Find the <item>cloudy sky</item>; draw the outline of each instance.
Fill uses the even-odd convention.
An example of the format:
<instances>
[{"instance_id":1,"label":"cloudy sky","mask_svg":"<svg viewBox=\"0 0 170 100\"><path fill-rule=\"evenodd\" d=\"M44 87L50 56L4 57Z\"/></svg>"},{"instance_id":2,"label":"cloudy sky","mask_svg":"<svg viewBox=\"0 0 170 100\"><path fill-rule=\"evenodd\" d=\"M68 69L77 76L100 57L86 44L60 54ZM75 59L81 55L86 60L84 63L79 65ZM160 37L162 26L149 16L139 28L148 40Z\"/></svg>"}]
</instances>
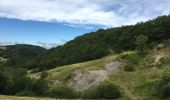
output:
<instances>
[{"instance_id":1,"label":"cloudy sky","mask_svg":"<svg viewBox=\"0 0 170 100\"><path fill-rule=\"evenodd\" d=\"M123 25L129 25L134 24L141 21L144 21L155 18L161 15L166 15L170 14L170 0L0 0L0 45L7 44L21 43L36 44L44 46L49 47L57 45L62 44L74 38L79 35L81 35L88 32L95 31L100 28L106 28L115 27Z\"/></svg>"}]
</instances>

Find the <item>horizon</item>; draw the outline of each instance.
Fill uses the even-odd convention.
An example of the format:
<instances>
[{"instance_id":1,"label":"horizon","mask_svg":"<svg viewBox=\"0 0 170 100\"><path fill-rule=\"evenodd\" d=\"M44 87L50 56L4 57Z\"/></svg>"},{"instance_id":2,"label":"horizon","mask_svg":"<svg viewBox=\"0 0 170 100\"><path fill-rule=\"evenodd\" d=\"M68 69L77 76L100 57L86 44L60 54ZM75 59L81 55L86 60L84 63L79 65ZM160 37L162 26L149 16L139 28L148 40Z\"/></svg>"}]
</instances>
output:
<instances>
[{"instance_id":1,"label":"horizon","mask_svg":"<svg viewBox=\"0 0 170 100\"><path fill-rule=\"evenodd\" d=\"M54 0L38 0L36 1L32 0L28 1L18 0L13 0L12 2L8 0L0 0L0 35L1 39L0 41L0 45L23 44L37 45L42 47L49 48L58 46L63 44L73 39L78 36L82 35L86 33L93 32L99 29L104 29L118 27L124 25L133 25L139 22L144 22L148 20L153 19L159 16L166 15L170 15L170 4L169 0L163 0L165 1L159 0L150 1L144 0L140 1L134 0L129 0L125 1L121 0L101 0L103 1L97 0L92 1L86 0L75 1L67 0L60 1Z\"/></svg>"}]
</instances>

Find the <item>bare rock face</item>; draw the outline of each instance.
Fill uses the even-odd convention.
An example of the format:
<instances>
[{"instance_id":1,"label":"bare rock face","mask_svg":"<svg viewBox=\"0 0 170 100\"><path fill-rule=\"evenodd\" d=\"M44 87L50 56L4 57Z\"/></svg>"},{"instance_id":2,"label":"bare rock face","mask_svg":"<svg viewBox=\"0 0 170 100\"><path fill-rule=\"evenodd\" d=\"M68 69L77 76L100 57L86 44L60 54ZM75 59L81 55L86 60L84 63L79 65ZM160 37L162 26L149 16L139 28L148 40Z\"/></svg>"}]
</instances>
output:
<instances>
[{"instance_id":1,"label":"bare rock face","mask_svg":"<svg viewBox=\"0 0 170 100\"><path fill-rule=\"evenodd\" d=\"M107 64L106 65L104 70L96 70L88 71L84 71L80 69L76 69L72 74L70 81L69 79L69 83L68 85L72 87L76 90L78 91L82 91L90 87L91 86L95 86L101 84L99 83L107 79L109 75L113 74L114 75L119 71L119 67L121 64L121 62L117 61L113 62L111 62Z\"/></svg>"},{"instance_id":2,"label":"bare rock face","mask_svg":"<svg viewBox=\"0 0 170 100\"><path fill-rule=\"evenodd\" d=\"M154 66L159 65L160 65L161 62L160 61L163 57L164 59L164 55L158 52L157 53L155 56L155 59L153 64Z\"/></svg>"}]
</instances>

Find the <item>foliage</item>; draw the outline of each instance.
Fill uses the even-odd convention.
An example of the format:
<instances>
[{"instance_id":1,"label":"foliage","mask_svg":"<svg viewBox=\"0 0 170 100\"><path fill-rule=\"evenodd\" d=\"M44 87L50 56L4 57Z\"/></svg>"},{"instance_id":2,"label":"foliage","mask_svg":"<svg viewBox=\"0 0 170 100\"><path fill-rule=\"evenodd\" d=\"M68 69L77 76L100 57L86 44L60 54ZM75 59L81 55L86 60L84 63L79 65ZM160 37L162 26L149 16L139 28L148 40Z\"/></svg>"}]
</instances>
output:
<instances>
[{"instance_id":1,"label":"foliage","mask_svg":"<svg viewBox=\"0 0 170 100\"><path fill-rule=\"evenodd\" d=\"M147 46L147 42L148 38L142 34L140 35L136 38L137 49L140 55L143 56L144 56L145 52L146 54Z\"/></svg>"},{"instance_id":2,"label":"foliage","mask_svg":"<svg viewBox=\"0 0 170 100\"><path fill-rule=\"evenodd\" d=\"M166 40L164 40L164 47L166 48L170 48L170 39Z\"/></svg>"},{"instance_id":3,"label":"foliage","mask_svg":"<svg viewBox=\"0 0 170 100\"><path fill-rule=\"evenodd\" d=\"M82 96L83 99L97 99L98 97L97 96L97 92L96 91L97 87L95 86L91 86L93 87L90 87L86 90L83 91Z\"/></svg>"},{"instance_id":4,"label":"foliage","mask_svg":"<svg viewBox=\"0 0 170 100\"><path fill-rule=\"evenodd\" d=\"M124 66L124 70L127 71L134 71L135 69L135 65L132 63L128 63Z\"/></svg>"},{"instance_id":5,"label":"foliage","mask_svg":"<svg viewBox=\"0 0 170 100\"><path fill-rule=\"evenodd\" d=\"M44 96L48 95L46 94L49 88L48 85L48 80L46 78L48 77L48 73L45 71L43 71L40 76L40 78L36 79L30 79L30 80L27 84L27 86L24 91L24 92L20 94L32 95L30 96L34 95L40 96Z\"/></svg>"},{"instance_id":6,"label":"foliage","mask_svg":"<svg viewBox=\"0 0 170 100\"><path fill-rule=\"evenodd\" d=\"M170 57L166 56L168 57L164 56L166 57L161 58L159 64L160 62L160 66L166 65L170 64Z\"/></svg>"},{"instance_id":7,"label":"foliage","mask_svg":"<svg viewBox=\"0 0 170 100\"><path fill-rule=\"evenodd\" d=\"M35 58L41 54L42 54L47 50L43 48L42 47L30 45L22 44L18 44L16 45L10 45L6 46L6 49L0 49L0 57L2 57L8 59L3 65L3 66L10 67L15 67L22 68L28 66L25 64L29 62L34 58Z\"/></svg>"},{"instance_id":8,"label":"foliage","mask_svg":"<svg viewBox=\"0 0 170 100\"><path fill-rule=\"evenodd\" d=\"M121 96L120 93L119 89L116 87L118 86L116 86L110 81L106 81L102 82L99 86L95 87L93 87L85 91L84 90L83 98L94 99L100 99L98 98L102 99L100 98L105 99L112 99L119 98Z\"/></svg>"},{"instance_id":9,"label":"foliage","mask_svg":"<svg viewBox=\"0 0 170 100\"><path fill-rule=\"evenodd\" d=\"M170 73L165 73L161 78L161 79L156 88L157 88L157 95L161 97L162 98L166 98L170 97Z\"/></svg>"},{"instance_id":10,"label":"foliage","mask_svg":"<svg viewBox=\"0 0 170 100\"><path fill-rule=\"evenodd\" d=\"M46 95L46 91L48 90L48 81L45 79L48 77L48 73L45 71L44 70L41 74L40 78L37 80L36 81L35 88L34 92L35 90L36 94L41 96L42 95Z\"/></svg>"},{"instance_id":11,"label":"foliage","mask_svg":"<svg viewBox=\"0 0 170 100\"><path fill-rule=\"evenodd\" d=\"M4 68L0 70L0 94L11 95L21 95L34 96L38 95L36 96L42 96L44 95L45 97L47 90L48 92L48 83L46 79L48 75L47 72L43 71L39 79L32 79L27 77L27 73L25 69L21 68Z\"/></svg>"},{"instance_id":12,"label":"foliage","mask_svg":"<svg viewBox=\"0 0 170 100\"><path fill-rule=\"evenodd\" d=\"M147 42L150 47L152 47L153 43L154 45L162 42L170 38L169 30L170 20L170 15L168 16L162 16L152 20L142 23L138 23L135 25L125 26L113 28L105 30L101 29L95 32L88 33L83 35L84 36L79 36L63 45L49 50L44 54L38 57L31 62L29 66L33 68L41 68L39 69L53 68L59 66L82 62L91 60L98 59L109 54L111 52L109 51L118 52L130 50L134 50L136 46L136 39L137 37L141 38L142 37L144 39L138 39L142 41L137 41L138 47L144 47L146 44L146 40L148 40ZM147 37L148 39L145 38Z\"/></svg>"},{"instance_id":13,"label":"foliage","mask_svg":"<svg viewBox=\"0 0 170 100\"><path fill-rule=\"evenodd\" d=\"M134 71L136 66L138 66L138 64L141 58L138 53L134 52L135 53L131 53L124 57L125 61L126 60L124 64L124 70L127 71Z\"/></svg>"},{"instance_id":14,"label":"foliage","mask_svg":"<svg viewBox=\"0 0 170 100\"><path fill-rule=\"evenodd\" d=\"M16 70L9 68L11 69L7 68L9 69L3 69L3 73L1 70L0 73L0 78L1 76L0 80L1 78L0 87L0 93L3 94L15 94L19 92L25 88L26 86L27 81L26 72L24 69L14 69Z\"/></svg>"},{"instance_id":15,"label":"foliage","mask_svg":"<svg viewBox=\"0 0 170 100\"><path fill-rule=\"evenodd\" d=\"M160 92L160 96L164 98L170 97L170 83L167 84L162 86Z\"/></svg>"},{"instance_id":16,"label":"foliage","mask_svg":"<svg viewBox=\"0 0 170 100\"><path fill-rule=\"evenodd\" d=\"M60 84L50 89L48 93L49 96L59 99L57 98L65 98L70 99L73 98L71 99L76 98L79 96L77 92L72 89L72 88L67 86L67 85Z\"/></svg>"}]
</instances>

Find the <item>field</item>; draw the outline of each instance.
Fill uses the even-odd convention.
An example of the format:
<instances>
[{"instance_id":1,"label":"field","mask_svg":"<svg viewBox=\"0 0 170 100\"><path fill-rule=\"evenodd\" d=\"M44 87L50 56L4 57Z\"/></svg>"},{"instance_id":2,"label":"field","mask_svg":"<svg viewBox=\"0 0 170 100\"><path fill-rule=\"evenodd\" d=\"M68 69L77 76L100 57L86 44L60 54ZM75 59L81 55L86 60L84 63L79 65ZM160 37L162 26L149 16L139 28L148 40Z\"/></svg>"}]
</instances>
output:
<instances>
[{"instance_id":1,"label":"field","mask_svg":"<svg viewBox=\"0 0 170 100\"><path fill-rule=\"evenodd\" d=\"M0 95L0 100L55 100L57 99L48 98L34 97L22 97L12 96L8 96Z\"/></svg>"}]
</instances>

